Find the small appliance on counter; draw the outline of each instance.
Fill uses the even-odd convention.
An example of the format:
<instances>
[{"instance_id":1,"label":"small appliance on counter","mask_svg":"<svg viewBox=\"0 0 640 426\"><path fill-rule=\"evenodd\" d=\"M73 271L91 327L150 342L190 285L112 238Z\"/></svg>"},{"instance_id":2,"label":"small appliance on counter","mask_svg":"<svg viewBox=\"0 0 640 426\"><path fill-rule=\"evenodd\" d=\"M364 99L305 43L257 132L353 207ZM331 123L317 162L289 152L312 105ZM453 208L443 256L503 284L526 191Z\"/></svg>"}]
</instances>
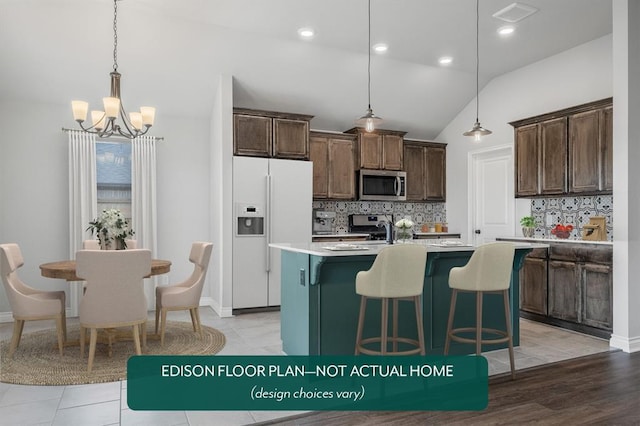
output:
<instances>
[{"instance_id":1,"label":"small appliance on counter","mask_svg":"<svg viewBox=\"0 0 640 426\"><path fill-rule=\"evenodd\" d=\"M348 217L348 233L369 233L369 240L384 240L386 237L385 227L378 227L378 223L386 221L393 224L393 218L392 214L350 214Z\"/></svg>"},{"instance_id":2,"label":"small appliance on counter","mask_svg":"<svg viewBox=\"0 0 640 426\"><path fill-rule=\"evenodd\" d=\"M315 209L313 211L312 233L315 235L327 235L332 234L332 226L334 219L335 221L336 213L334 212Z\"/></svg>"},{"instance_id":3,"label":"small appliance on counter","mask_svg":"<svg viewBox=\"0 0 640 426\"><path fill-rule=\"evenodd\" d=\"M606 226L606 218L603 216L595 216L590 218L589 224L583 225L583 235L581 239L591 241L604 241L607 239Z\"/></svg>"}]
</instances>

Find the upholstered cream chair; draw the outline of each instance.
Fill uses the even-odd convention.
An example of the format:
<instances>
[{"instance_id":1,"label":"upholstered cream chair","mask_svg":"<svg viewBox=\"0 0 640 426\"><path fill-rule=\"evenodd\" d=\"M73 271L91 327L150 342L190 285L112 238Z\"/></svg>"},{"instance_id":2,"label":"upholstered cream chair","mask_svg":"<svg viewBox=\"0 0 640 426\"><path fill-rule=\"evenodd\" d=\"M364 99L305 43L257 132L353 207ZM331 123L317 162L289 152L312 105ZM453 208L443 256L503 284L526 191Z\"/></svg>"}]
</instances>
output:
<instances>
[{"instance_id":1,"label":"upholstered cream chair","mask_svg":"<svg viewBox=\"0 0 640 426\"><path fill-rule=\"evenodd\" d=\"M157 335L159 326L160 326L161 345L164 344L167 311L182 310L189 310L191 316L194 332L198 332L202 337L202 331L199 313L199 303L208 268L212 250L212 243L204 242L193 242L188 260L195 265L191 276L181 283L169 286L160 286L156 288L155 331Z\"/></svg>"},{"instance_id":2,"label":"upholstered cream chair","mask_svg":"<svg viewBox=\"0 0 640 426\"><path fill-rule=\"evenodd\" d=\"M367 271L359 271L356 276L356 293L361 296L361 300L357 330L355 350L356 355L361 353L373 355L398 355L425 354L425 347L421 300L424 282L427 253L425 247L413 244L403 244L383 248L377 255L371 268ZM410 300L414 302L418 340L398 336L398 304L399 300ZM366 312L367 302L371 298L381 299L381 332L379 337L362 338ZM388 336L388 300L393 300L392 337ZM416 347L406 350L398 351L398 343L404 343ZM380 350L374 350L364 346L380 341ZM392 351L388 351L388 341L393 343Z\"/></svg>"},{"instance_id":3,"label":"upholstered cream chair","mask_svg":"<svg viewBox=\"0 0 640 426\"><path fill-rule=\"evenodd\" d=\"M25 264L18 244L11 243L0 245L0 268L5 289L12 311L14 319L14 327L8 357L12 357L19 344L25 321L32 320L39 320L54 319L56 323L58 344L60 355L62 355L66 333L65 291L44 291L33 288L25 284L18 276L17 269Z\"/></svg>"},{"instance_id":4,"label":"upholstered cream chair","mask_svg":"<svg viewBox=\"0 0 640 426\"><path fill-rule=\"evenodd\" d=\"M83 243L83 249L88 250L99 250L101 249L99 240L95 239L97 240L84 240ZM127 239L125 240L127 247L127 249L136 249L137 247L137 240L131 239Z\"/></svg>"},{"instance_id":5,"label":"upholstered cream chair","mask_svg":"<svg viewBox=\"0 0 640 426\"><path fill-rule=\"evenodd\" d=\"M81 356L84 356L85 339L86 329L91 329L88 365L88 371L91 372L94 358L97 339L97 330L121 327L132 327L133 336L136 354L141 354L140 333L138 327L142 326L142 341L146 342L147 305L143 287L143 278L151 273L151 250L137 249L130 250L81 250L76 253L76 275L87 282L87 289L81 301L79 314L80 330L80 346Z\"/></svg>"},{"instance_id":6,"label":"upholstered cream chair","mask_svg":"<svg viewBox=\"0 0 640 426\"><path fill-rule=\"evenodd\" d=\"M515 375L515 370L509 297L509 290L515 250L513 243L505 242L495 242L482 245L476 249L465 266L451 268L449 275L449 286L452 290L451 302L444 353L448 354L451 340L463 343L476 344L476 354L480 355L482 348L482 344L508 343L511 373L513 379ZM502 294L504 300L505 330L486 328L482 326L483 297L484 293L495 293ZM474 327L465 327L453 328L457 296L459 292L470 292L476 294L476 323ZM500 337L490 338L482 336L487 334ZM475 334L475 338L468 337L469 334Z\"/></svg>"}]
</instances>

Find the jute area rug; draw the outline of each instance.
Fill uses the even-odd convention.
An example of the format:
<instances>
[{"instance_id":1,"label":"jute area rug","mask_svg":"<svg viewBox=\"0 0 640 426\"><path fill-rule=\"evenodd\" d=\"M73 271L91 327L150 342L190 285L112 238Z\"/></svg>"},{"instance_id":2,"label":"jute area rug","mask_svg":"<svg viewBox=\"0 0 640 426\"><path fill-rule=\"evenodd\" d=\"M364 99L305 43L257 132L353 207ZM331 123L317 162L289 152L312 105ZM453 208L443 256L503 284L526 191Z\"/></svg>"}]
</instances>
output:
<instances>
[{"instance_id":1,"label":"jute area rug","mask_svg":"<svg viewBox=\"0 0 640 426\"><path fill-rule=\"evenodd\" d=\"M23 334L18 348L11 359L6 358L11 339L0 342L0 382L29 385L71 385L110 382L126 379L126 368L128 357L136 355L133 340L114 342L112 358L108 356L108 344L97 343L92 373L87 373L88 351L88 343L85 352L84 358L80 358L80 349L78 345L65 347L63 357L59 355L55 328L46 330ZM226 343L224 334L214 328L203 326L203 338L193 331L191 323L168 321L165 333L165 344L161 348L159 338L150 335L153 331L153 322L149 321L147 328L148 332L147 349L143 351L143 355L212 355L220 351ZM79 325L68 326L68 341L79 341Z\"/></svg>"}]
</instances>

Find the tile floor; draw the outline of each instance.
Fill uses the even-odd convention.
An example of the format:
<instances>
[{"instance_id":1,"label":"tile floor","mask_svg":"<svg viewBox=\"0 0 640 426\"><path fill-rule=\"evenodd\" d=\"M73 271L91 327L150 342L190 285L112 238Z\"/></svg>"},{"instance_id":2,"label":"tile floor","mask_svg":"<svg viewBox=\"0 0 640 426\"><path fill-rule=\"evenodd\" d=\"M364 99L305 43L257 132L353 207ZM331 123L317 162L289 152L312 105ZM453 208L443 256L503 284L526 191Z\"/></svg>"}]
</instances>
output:
<instances>
[{"instance_id":1,"label":"tile floor","mask_svg":"<svg viewBox=\"0 0 640 426\"><path fill-rule=\"evenodd\" d=\"M296 414L300 412L260 411L132 411L126 405L127 381L101 384L70 386L29 386L0 383L0 425L62 425L66 426L117 425L188 425L192 426L205 425L227 426L252 424ZM609 350L608 341L521 319L521 346L515 349L516 368L520 369ZM268 355L281 354L279 312L266 312L239 315L231 318L219 318L210 308L201 308L202 323L218 329L227 337L226 347L219 353L225 355ZM485 354L489 362L490 376L510 370L507 349ZM53 321L27 322L24 333L44 328L54 328ZM2 323L0 327L0 339L5 340L11 337L12 323ZM168 315L170 320L190 321L188 313L173 312Z\"/></svg>"}]
</instances>

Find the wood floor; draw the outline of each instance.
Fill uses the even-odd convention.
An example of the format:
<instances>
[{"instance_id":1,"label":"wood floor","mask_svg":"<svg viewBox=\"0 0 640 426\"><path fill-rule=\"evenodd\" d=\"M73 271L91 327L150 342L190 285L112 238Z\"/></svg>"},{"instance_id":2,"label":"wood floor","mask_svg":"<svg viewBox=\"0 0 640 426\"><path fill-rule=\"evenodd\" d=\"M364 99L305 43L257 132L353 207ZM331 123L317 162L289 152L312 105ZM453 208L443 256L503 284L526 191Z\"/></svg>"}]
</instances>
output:
<instances>
[{"instance_id":1,"label":"wood floor","mask_svg":"<svg viewBox=\"0 0 640 426\"><path fill-rule=\"evenodd\" d=\"M619 351L598 354L529 369L517 372L516 380L512 381L505 375L489 378L489 407L482 411L452 412L315 412L260 424L297 425L432 425L518 425L527 424L572 426L577 425L640 425L640 352L630 354Z\"/></svg>"}]
</instances>

